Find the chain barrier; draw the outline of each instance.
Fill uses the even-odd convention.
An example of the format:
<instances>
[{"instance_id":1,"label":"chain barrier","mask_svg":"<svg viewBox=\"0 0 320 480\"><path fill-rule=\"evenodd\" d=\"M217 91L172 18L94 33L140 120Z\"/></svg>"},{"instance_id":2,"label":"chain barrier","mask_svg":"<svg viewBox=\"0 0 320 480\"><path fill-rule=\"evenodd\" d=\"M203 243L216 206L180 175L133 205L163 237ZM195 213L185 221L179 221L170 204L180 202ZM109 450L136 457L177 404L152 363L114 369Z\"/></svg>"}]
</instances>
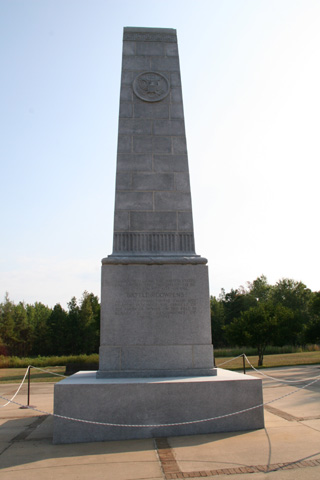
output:
<instances>
[{"instance_id":1,"label":"chain barrier","mask_svg":"<svg viewBox=\"0 0 320 480\"><path fill-rule=\"evenodd\" d=\"M240 357L243 357L244 354L241 354L237 356L222 363L216 366L219 368L223 365L224 365Z\"/></svg>"},{"instance_id":2,"label":"chain barrier","mask_svg":"<svg viewBox=\"0 0 320 480\"><path fill-rule=\"evenodd\" d=\"M243 354L247 362L254 371L261 375L265 377L276 381L280 383L299 383L315 379L320 378L320 375L318 375L318 376L305 379L295 380L281 380L278 378L270 376L259 370L254 367L246 355L247 354Z\"/></svg>"},{"instance_id":3,"label":"chain barrier","mask_svg":"<svg viewBox=\"0 0 320 480\"><path fill-rule=\"evenodd\" d=\"M268 375L261 371L255 368L250 361L245 353L243 353L216 366L219 368L224 365L237 359L240 357L244 357L250 367L257 373L265 377L276 381L280 383L301 383L307 381L312 380L315 378L319 378L320 376L312 377L306 379L292 380L282 380L276 377L271 377L273 376Z\"/></svg>"},{"instance_id":4,"label":"chain barrier","mask_svg":"<svg viewBox=\"0 0 320 480\"><path fill-rule=\"evenodd\" d=\"M20 385L17 390L13 396L10 400L8 400L6 404L0 406L0 408L6 407L9 403L14 403L12 402L19 392L22 387L25 380L29 372L30 368L30 366L28 366L25 374L20 384ZM3 398L2 396L1 398Z\"/></svg>"},{"instance_id":5,"label":"chain barrier","mask_svg":"<svg viewBox=\"0 0 320 480\"><path fill-rule=\"evenodd\" d=\"M92 424L96 425L113 427L132 428L154 428L165 427L194 424L207 422L229 417L232 416L245 413L255 409L260 408L292 395L314 384L320 380L320 374L311 382L307 384L277 398L264 403L235 412L214 417L204 419L166 424L120 424L108 422L97 422L83 419L79 419L71 417L48 412L29 406L28 408L39 413L52 416L57 418L88 424ZM0 397L9 403L15 404L19 406L23 406L23 405L13 400L9 400L1 395ZM26 374L28 373L29 367L28 368Z\"/></svg>"},{"instance_id":6,"label":"chain barrier","mask_svg":"<svg viewBox=\"0 0 320 480\"><path fill-rule=\"evenodd\" d=\"M65 375L59 374L55 372L52 372L48 370L33 366L34 365L30 365L29 368L31 368L39 370L44 372L49 373L53 375L59 376L65 378L69 378Z\"/></svg>"},{"instance_id":7,"label":"chain barrier","mask_svg":"<svg viewBox=\"0 0 320 480\"><path fill-rule=\"evenodd\" d=\"M12 402L17 395L21 389L28 375L31 368L35 369L58 376L62 377L67 378L67 376L52 372L48 370L42 369L38 367L34 367L33 365L29 365L27 368L26 372L17 390L13 396L6 404L2 405L0 405L0 409L6 407L9 403L13 403Z\"/></svg>"}]
</instances>

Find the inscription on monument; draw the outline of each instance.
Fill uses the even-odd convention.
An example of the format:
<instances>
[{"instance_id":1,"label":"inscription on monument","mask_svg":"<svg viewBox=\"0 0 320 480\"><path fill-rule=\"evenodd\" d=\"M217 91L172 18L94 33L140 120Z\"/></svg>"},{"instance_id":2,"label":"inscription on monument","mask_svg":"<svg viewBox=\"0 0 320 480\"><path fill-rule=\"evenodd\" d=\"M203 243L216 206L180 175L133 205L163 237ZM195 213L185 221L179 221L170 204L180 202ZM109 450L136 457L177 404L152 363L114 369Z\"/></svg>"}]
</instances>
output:
<instances>
[{"instance_id":1,"label":"inscription on monument","mask_svg":"<svg viewBox=\"0 0 320 480\"><path fill-rule=\"evenodd\" d=\"M145 72L135 77L133 84L133 90L137 97L145 101L150 102L155 102L160 101L168 95L169 91L169 82L167 78L163 75L159 73L155 72Z\"/></svg>"},{"instance_id":2,"label":"inscription on monument","mask_svg":"<svg viewBox=\"0 0 320 480\"><path fill-rule=\"evenodd\" d=\"M113 303L113 314L117 316L127 315L154 316L161 316L195 314L197 310L197 299L192 297L192 289L195 284L195 280L191 278L182 280L178 279L166 282L149 282L141 280L133 281L126 281L115 283L112 286L123 288L124 295L122 299Z\"/></svg>"}]
</instances>

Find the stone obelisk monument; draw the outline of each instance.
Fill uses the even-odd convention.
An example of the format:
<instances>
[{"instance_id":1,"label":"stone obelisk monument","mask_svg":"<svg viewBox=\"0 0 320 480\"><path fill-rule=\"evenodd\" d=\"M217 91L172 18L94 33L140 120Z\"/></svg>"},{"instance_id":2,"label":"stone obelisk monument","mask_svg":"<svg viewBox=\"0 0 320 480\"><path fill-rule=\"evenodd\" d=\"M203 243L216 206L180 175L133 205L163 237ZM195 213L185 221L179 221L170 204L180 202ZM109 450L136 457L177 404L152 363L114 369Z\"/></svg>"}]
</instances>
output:
<instances>
[{"instance_id":1,"label":"stone obelisk monument","mask_svg":"<svg viewBox=\"0 0 320 480\"><path fill-rule=\"evenodd\" d=\"M177 39L175 29L131 28L124 28L116 182L113 253L102 260L100 361L98 372L80 372L55 386L55 414L89 421L85 423L58 417L54 421L54 443L64 443L138 438L263 428L263 407L233 416L227 415L262 403L261 380L214 368L211 338L207 260L195 253L191 198ZM191 422L215 417L220 419L196 423Z\"/></svg>"},{"instance_id":2,"label":"stone obelisk monument","mask_svg":"<svg viewBox=\"0 0 320 480\"><path fill-rule=\"evenodd\" d=\"M113 254L102 260L102 301L100 363L98 377L166 376L171 375L214 375L210 320L207 260L195 254L191 199L180 73L176 31L172 29L125 28L123 48L114 223Z\"/></svg>"}]
</instances>

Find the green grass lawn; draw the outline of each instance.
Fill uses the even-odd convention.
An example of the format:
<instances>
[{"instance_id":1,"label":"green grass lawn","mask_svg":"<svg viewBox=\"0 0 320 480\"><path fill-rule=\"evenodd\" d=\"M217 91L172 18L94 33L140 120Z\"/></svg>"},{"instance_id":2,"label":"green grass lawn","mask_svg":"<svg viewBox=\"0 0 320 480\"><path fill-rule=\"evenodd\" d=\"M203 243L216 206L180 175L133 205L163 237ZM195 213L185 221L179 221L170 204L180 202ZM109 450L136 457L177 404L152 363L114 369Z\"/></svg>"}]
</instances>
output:
<instances>
[{"instance_id":1,"label":"green grass lawn","mask_svg":"<svg viewBox=\"0 0 320 480\"><path fill-rule=\"evenodd\" d=\"M314 351L310 352L305 352L282 354L266 355L264 358L264 363L263 368L274 367L288 366L305 365L320 364L320 351ZM50 367L47 367L48 373L32 368L31 371L31 382L55 382L59 381L63 378L61 377L53 375L48 372L53 372L64 376L65 370L65 366L54 366ZM0 383L20 383L26 371L26 368L0 368ZM227 363L220 367L230 370L242 370L243 366L243 361L241 357ZM232 359L232 357L221 357L217 356L215 359L216 365L218 367L225 362ZM258 356L247 356L255 368L257 368L258 360ZM251 367L246 363L246 369L250 370Z\"/></svg>"},{"instance_id":2,"label":"green grass lawn","mask_svg":"<svg viewBox=\"0 0 320 480\"><path fill-rule=\"evenodd\" d=\"M269 368L287 366L305 365L320 364L320 351L316 351L312 352L303 352L284 354L278 354L264 355L263 368ZM241 357L222 365L221 369L222 368L233 370L243 369L243 361L242 357ZM227 361L232 359L232 357L223 357L219 358L218 355L215 359L216 364L217 368L218 366ZM247 356L253 366L258 369L258 356ZM246 361L246 368L251 368Z\"/></svg>"},{"instance_id":3,"label":"green grass lawn","mask_svg":"<svg viewBox=\"0 0 320 480\"><path fill-rule=\"evenodd\" d=\"M48 372L53 372L64 376L65 370L65 366L56 366L54 367L47 367L48 373L32 368L31 371L31 382L57 382L63 379L63 377L53 375ZM0 383L20 383L25 375L27 368L0 368ZM27 378L25 382L27 383Z\"/></svg>"}]
</instances>

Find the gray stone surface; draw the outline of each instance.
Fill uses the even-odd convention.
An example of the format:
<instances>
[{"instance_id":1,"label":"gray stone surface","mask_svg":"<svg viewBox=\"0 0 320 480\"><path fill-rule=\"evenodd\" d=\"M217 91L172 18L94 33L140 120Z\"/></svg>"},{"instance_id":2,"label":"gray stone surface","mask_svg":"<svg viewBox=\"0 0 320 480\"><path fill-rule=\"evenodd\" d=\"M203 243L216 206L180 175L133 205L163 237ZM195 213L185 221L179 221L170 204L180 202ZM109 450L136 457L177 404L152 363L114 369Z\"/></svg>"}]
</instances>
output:
<instances>
[{"instance_id":1,"label":"gray stone surface","mask_svg":"<svg viewBox=\"0 0 320 480\"><path fill-rule=\"evenodd\" d=\"M128 210L128 206L132 210L153 210L153 196L151 192L117 192L116 196L115 203L117 210Z\"/></svg>"},{"instance_id":2,"label":"gray stone surface","mask_svg":"<svg viewBox=\"0 0 320 480\"><path fill-rule=\"evenodd\" d=\"M123 55L135 55L136 46L135 42L124 41L123 44Z\"/></svg>"},{"instance_id":3,"label":"gray stone surface","mask_svg":"<svg viewBox=\"0 0 320 480\"><path fill-rule=\"evenodd\" d=\"M186 139L184 136L181 136L177 137L173 137L172 142L173 140L173 153L176 154L186 154L187 152Z\"/></svg>"},{"instance_id":4,"label":"gray stone surface","mask_svg":"<svg viewBox=\"0 0 320 480\"><path fill-rule=\"evenodd\" d=\"M151 154L145 153L137 155L135 154L129 155L124 153L124 154L119 152L117 162L117 171L125 172L129 172L140 171L147 172L152 171L152 166L153 160Z\"/></svg>"},{"instance_id":5,"label":"gray stone surface","mask_svg":"<svg viewBox=\"0 0 320 480\"><path fill-rule=\"evenodd\" d=\"M124 257L131 256L133 262L135 258L138 263L145 264L139 259L143 259L147 251L149 256L159 256L166 255L167 261L172 256L180 255L184 259L184 263L189 263L185 261L187 256L191 257L189 264L193 264L195 247L193 235L189 232L182 231L176 234L171 232L164 231L160 232L150 230L148 233L142 232L129 232L125 230L114 233L114 247L113 260L120 260ZM153 262L156 264L156 257ZM162 261L161 263L166 263Z\"/></svg>"},{"instance_id":6,"label":"gray stone surface","mask_svg":"<svg viewBox=\"0 0 320 480\"><path fill-rule=\"evenodd\" d=\"M153 140L152 136L134 136L133 139L133 152L136 153L152 153L153 151Z\"/></svg>"},{"instance_id":7,"label":"gray stone surface","mask_svg":"<svg viewBox=\"0 0 320 480\"><path fill-rule=\"evenodd\" d=\"M184 172L188 173L188 160L187 155L154 155L153 158L154 172Z\"/></svg>"},{"instance_id":8,"label":"gray stone surface","mask_svg":"<svg viewBox=\"0 0 320 480\"><path fill-rule=\"evenodd\" d=\"M119 231L128 231L129 229L129 213L126 211L119 211L115 214L114 219L114 228Z\"/></svg>"},{"instance_id":9,"label":"gray stone surface","mask_svg":"<svg viewBox=\"0 0 320 480\"><path fill-rule=\"evenodd\" d=\"M176 190L181 191L190 192L190 186L189 175L185 173L175 173L175 186Z\"/></svg>"},{"instance_id":10,"label":"gray stone surface","mask_svg":"<svg viewBox=\"0 0 320 480\"><path fill-rule=\"evenodd\" d=\"M133 176L132 187L137 190L145 190L149 191L150 190L154 191L173 190L174 186L174 175L166 173L142 173L140 174L134 174Z\"/></svg>"},{"instance_id":11,"label":"gray stone surface","mask_svg":"<svg viewBox=\"0 0 320 480\"><path fill-rule=\"evenodd\" d=\"M189 193L182 193L179 191L175 192L156 192L154 196L154 201L155 209L159 211L166 210L166 211L171 210L178 211L185 210L190 211L191 205L191 201Z\"/></svg>"},{"instance_id":12,"label":"gray stone surface","mask_svg":"<svg viewBox=\"0 0 320 480\"><path fill-rule=\"evenodd\" d=\"M124 172L126 173L119 173L117 174L116 183L116 189L119 190L127 190L132 188L132 173L128 172Z\"/></svg>"},{"instance_id":13,"label":"gray stone surface","mask_svg":"<svg viewBox=\"0 0 320 480\"><path fill-rule=\"evenodd\" d=\"M160 255L151 255L144 255L140 256L136 255L128 255L114 256L112 255L102 259L102 265L206 265L209 261L205 258L201 257L197 255L193 256L186 255L185 257L180 254L176 255L175 254L169 255L167 254L162 256Z\"/></svg>"},{"instance_id":14,"label":"gray stone surface","mask_svg":"<svg viewBox=\"0 0 320 480\"><path fill-rule=\"evenodd\" d=\"M122 118L131 118L133 115L133 108L132 103L126 102L121 102L120 106L119 117Z\"/></svg>"},{"instance_id":15,"label":"gray stone surface","mask_svg":"<svg viewBox=\"0 0 320 480\"><path fill-rule=\"evenodd\" d=\"M139 231L143 230L146 223L148 223L150 230L158 231L159 229L162 231L171 231L176 230L177 226L177 217L176 212L155 212L157 213L149 212L132 212L130 217L131 221L131 226L135 231Z\"/></svg>"},{"instance_id":16,"label":"gray stone surface","mask_svg":"<svg viewBox=\"0 0 320 480\"><path fill-rule=\"evenodd\" d=\"M169 104L161 104L163 103L157 104L147 104L137 103L139 104L134 104L134 109L133 107L134 115L137 118L152 118L150 119L157 118L164 119L169 118Z\"/></svg>"},{"instance_id":17,"label":"gray stone surface","mask_svg":"<svg viewBox=\"0 0 320 480\"><path fill-rule=\"evenodd\" d=\"M132 102L133 93L132 90L131 86L127 85L123 85L121 88L121 98L120 103L125 102Z\"/></svg>"},{"instance_id":18,"label":"gray stone surface","mask_svg":"<svg viewBox=\"0 0 320 480\"><path fill-rule=\"evenodd\" d=\"M177 88L171 88L171 102L174 103L178 103L182 104L182 93L180 88L176 87Z\"/></svg>"},{"instance_id":19,"label":"gray stone surface","mask_svg":"<svg viewBox=\"0 0 320 480\"><path fill-rule=\"evenodd\" d=\"M107 264L102 266L102 287L100 349L100 369L106 377L114 374L115 357L119 360L117 368L119 375L125 372L135 372L138 377L141 371L149 371L149 376L157 374L157 370L166 371L169 376L174 370L188 369L189 376L194 368L194 375L199 373L199 369L207 369L207 375L213 368L213 356L210 325L208 273L206 265L117 265Z\"/></svg>"},{"instance_id":20,"label":"gray stone surface","mask_svg":"<svg viewBox=\"0 0 320 480\"><path fill-rule=\"evenodd\" d=\"M131 119L120 119L119 122L119 134L151 134L152 132L152 123L147 120L148 119L142 118L135 118Z\"/></svg>"},{"instance_id":21,"label":"gray stone surface","mask_svg":"<svg viewBox=\"0 0 320 480\"><path fill-rule=\"evenodd\" d=\"M121 81L121 85L132 85L133 77L133 72L124 70L122 72Z\"/></svg>"},{"instance_id":22,"label":"gray stone surface","mask_svg":"<svg viewBox=\"0 0 320 480\"><path fill-rule=\"evenodd\" d=\"M198 374L199 369L202 370L207 369L207 374L210 374L209 370L212 370L212 350L211 345L124 345L120 347L101 346L100 351L101 358L100 365L100 369L104 371L102 377L110 377L119 374L125 376L138 373L144 372L144 376L159 376L158 372L161 372L161 376L166 375L172 375L172 371L176 372L184 369L188 369L188 376ZM212 374L217 373L214 370Z\"/></svg>"},{"instance_id":23,"label":"gray stone surface","mask_svg":"<svg viewBox=\"0 0 320 480\"><path fill-rule=\"evenodd\" d=\"M171 118L175 119L184 118L184 116L182 104L172 104L170 107L170 114Z\"/></svg>"},{"instance_id":24,"label":"gray stone surface","mask_svg":"<svg viewBox=\"0 0 320 480\"><path fill-rule=\"evenodd\" d=\"M136 54L139 55L164 56L165 54L164 47L166 46L162 43L154 42L137 42Z\"/></svg>"},{"instance_id":25,"label":"gray stone surface","mask_svg":"<svg viewBox=\"0 0 320 480\"><path fill-rule=\"evenodd\" d=\"M170 135L170 134L175 136L184 134L184 121L179 119L169 120L171 121L166 121L162 119L158 119L160 120L154 120L153 131L155 135Z\"/></svg>"},{"instance_id":26,"label":"gray stone surface","mask_svg":"<svg viewBox=\"0 0 320 480\"><path fill-rule=\"evenodd\" d=\"M181 79L180 72L173 72L169 74L171 75L170 76L171 86L181 86Z\"/></svg>"},{"instance_id":27,"label":"gray stone surface","mask_svg":"<svg viewBox=\"0 0 320 480\"><path fill-rule=\"evenodd\" d=\"M172 29L142 29L128 26L124 31L120 100L119 131L117 171L119 176L116 183L115 221L114 226L114 254L119 255L119 240L123 246L120 251L124 253L124 245L130 246L130 254L134 253L131 247L137 231L150 236L150 232L168 232L168 225L172 226L171 233L176 240L174 251L178 253L181 244L181 254L185 255L187 251L183 240L179 241L179 235L189 233L188 238L193 236L192 210L190 188L187 150L186 145L179 60L176 31ZM157 250L163 253L163 244L155 248L156 236L144 244L152 249L143 254L153 253ZM176 222L172 221L171 214L166 222L161 212L175 212ZM188 213L188 222L177 221L180 213ZM168 254L172 254L172 244L168 241ZM124 174L139 171L139 175L132 176ZM118 215L125 210L129 216ZM137 217L136 210L145 212ZM188 244L194 246L193 237ZM193 247L189 254L196 254ZM142 255L140 247L136 253ZM124 231L128 235L126 241Z\"/></svg>"},{"instance_id":28,"label":"gray stone surface","mask_svg":"<svg viewBox=\"0 0 320 480\"><path fill-rule=\"evenodd\" d=\"M159 57L153 57L155 58L151 58L151 69L156 71L161 70L168 72L180 71L179 62L179 61L178 57L165 57L160 59Z\"/></svg>"},{"instance_id":29,"label":"gray stone surface","mask_svg":"<svg viewBox=\"0 0 320 480\"><path fill-rule=\"evenodd\" d=\"M179 212L178 217L178 227L179 231L189 231L193 229L192 218L192 217L189 212Z\"/></svg>"},{"instance_id":30,"label":"gray stone surface","mask_svg":"<svg viewBox=\"0 0 320 480\"><path fill-rule=\"evenodd\" d=\"M147 102L148 101L145 99L143 99L134 94L133 97L133 102L134 106L137 105L145 105L147 103L147 105L152 105L151 103ZM156 104L161 105L169 105L170 103L170 95L167 95L156 103ZM135 81L137 77L134 76L134 81ZM134 85L134 82L133 83Z\"/></svg>"},{"instance_id":31,"label":"gray stone surface","mask_svg":"<svg viewBox=\"0 0 320 480\"><path fill-rule=\"evenodd\" d=\"M119 135L118 140L118 153L130 153L132 149L132 138L131 136Z\"/></svg>"},{"instance_id":32,"label":"gray stone surface","mask_svg":"<svg viewBox=\"0 0 320 480\"><path fill-rule=\"evenodd\" d=\"M54 412L57 414L91 421L127 425L158 425L179 423L175 426L121 427L96 425L55 418L53 438L54 443L70 443L185 435L258 429L264 426L262 399L261 380L244 375L219 369L217 376L207 377L143 379L139 378L128 379L95 379L95 372L81 372L55 385ZM182 424L186 422L218 417L256 406L258 407L248 412L205 422Z\"/></svg>"},{"instance_id":33,"label":"gray stone surface","mask_svg":"<svg viewBox=\"0 0 320 480\"><path fill-rule=\"evenodd\" d=\"M156 153L163 153L170 154L172 151L172 146L171 137L169 136L158 136L153 138L153 152Z\"/></svg>"},{"instance_id":34,"label":"gray stone surface","mask_svg":"<svg viewBox=\"0 0 320 480\"><path fill-rule=\"evenodd\" d=\"M148 57L140 56L141 57L123 56L123 60L122 62L123 68L124 68L128 70L136 70L145 71L150 69L150 61Z\"/></svg>"}]
</instances>

